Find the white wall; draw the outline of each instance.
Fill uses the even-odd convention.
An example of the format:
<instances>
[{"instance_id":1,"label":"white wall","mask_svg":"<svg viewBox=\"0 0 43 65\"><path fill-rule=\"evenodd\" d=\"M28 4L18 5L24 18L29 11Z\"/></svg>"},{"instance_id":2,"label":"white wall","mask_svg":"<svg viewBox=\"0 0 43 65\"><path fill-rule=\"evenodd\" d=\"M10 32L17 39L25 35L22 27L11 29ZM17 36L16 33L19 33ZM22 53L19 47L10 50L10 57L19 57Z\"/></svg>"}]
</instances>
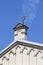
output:
<instances>
[{"instance_id":1,"label":"white wall","mask_svg":"<svg viewBox=\"0 0 43 65\"><path fill-rule=\"evenodd\" d=\"M0 57L0 64L7 65L43 65L43 50L41 50L33 48L23 46L19 45L16 46L2 57L1 59ZM39 53L39 51L40 51L40 52ZM8 59L9 59L9 60L8 61Z\"/></svg>"},{"instance_id":2,"label":"white wall","mask_svg":"<svg viewBox=\"0 0 43 65\"><path fill-rule=\"evenodd\" d=\"M15 41L20 40L27 40L27 35L24 33L22 35L22 32L27 32L25 29L21 29L14 32L14 39ZM16 35L16 36L15 37L15 35Z\"/></svg>"}]
</instances>

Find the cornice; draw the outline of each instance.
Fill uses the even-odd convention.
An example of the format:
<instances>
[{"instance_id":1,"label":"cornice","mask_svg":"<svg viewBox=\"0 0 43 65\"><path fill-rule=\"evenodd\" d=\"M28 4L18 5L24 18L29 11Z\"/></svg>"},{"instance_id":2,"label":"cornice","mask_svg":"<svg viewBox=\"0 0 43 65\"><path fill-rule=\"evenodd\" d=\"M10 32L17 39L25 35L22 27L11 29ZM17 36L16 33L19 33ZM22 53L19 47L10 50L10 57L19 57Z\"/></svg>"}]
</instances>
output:
<instances>
[{"instance_id":1,"label":"cornice","mask_svg":"<svg viewBox=\"0 0 43 65\"><path fill-rule=\"evenodd\" d=\"M17 45L20 45L29 47L41 50L43 50L43 45L33 42L27 41L22 41L24 40L20 41L21 40L17 41L16 41L11 44L0 53L0 58L8 52Z\"/></svg>"}]
</instances>

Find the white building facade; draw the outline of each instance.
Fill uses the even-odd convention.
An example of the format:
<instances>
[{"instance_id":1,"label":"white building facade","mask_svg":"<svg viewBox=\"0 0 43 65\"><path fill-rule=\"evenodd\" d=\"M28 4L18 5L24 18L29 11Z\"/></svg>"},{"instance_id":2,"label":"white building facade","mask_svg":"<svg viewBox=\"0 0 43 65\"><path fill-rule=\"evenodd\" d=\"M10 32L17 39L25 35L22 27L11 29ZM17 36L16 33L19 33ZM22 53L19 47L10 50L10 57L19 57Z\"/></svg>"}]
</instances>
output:
<instances>
[{"instance_id":1,"label":"white building facade","mask_svg":"<svg viewBox=\"0 0 43 65\"><path fill-rule=\"evenodd\" d=\"M28 27L25 25L20 23L16 25L13 29L15 31L14 36L14 40L16 41L13 42L6 48L2 51L0 53L0 65L43 65L43 45L39 45L38 43L27 41L27 31Z\"/></svg>"}]
</instances>

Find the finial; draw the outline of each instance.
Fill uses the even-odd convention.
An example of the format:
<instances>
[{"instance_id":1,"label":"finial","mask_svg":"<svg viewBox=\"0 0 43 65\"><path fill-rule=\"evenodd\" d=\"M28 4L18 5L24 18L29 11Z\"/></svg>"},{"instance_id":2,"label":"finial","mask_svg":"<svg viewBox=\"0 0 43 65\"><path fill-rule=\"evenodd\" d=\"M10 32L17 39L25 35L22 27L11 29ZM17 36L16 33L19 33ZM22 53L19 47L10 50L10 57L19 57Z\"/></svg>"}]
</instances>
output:
<instances>
[{"instance_id":1,"label":"finial","mask_svg":"<svg viewBox=\"0 0 43 65\"><path fill-rule=\"evenodd\" d=\"M22 16L22 21L24 25L24 21L26 18L26 16Z\"/></svg>"}]
</instances>

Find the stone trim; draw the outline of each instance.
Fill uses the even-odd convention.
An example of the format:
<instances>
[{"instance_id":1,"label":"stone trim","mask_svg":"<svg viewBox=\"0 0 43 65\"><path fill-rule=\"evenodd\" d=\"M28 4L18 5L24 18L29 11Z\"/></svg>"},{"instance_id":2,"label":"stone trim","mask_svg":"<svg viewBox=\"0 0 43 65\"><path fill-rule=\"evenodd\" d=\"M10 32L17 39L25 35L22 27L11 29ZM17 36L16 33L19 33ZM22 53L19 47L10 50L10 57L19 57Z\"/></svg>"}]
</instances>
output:
<instances>
[{"instance_id":1,"label":"stone trim","mask_svg":"<svg viewBox=\"0 0 43 65\"><path fill-rule=\"evenodd\" d=\"M2 59L2 60L7 59L5 60L9 61L9 57L8 59L5 55Z\"/></svg>"},{"instance_id":2,"label":"stone trim","mask_svg":"<svg viewBox=\"0 0 43 65\"><path fill-rule=\"evenodd\" d=\"M22 54L25 49L27 50L27 47L25 45L22 50L21 48L20 54L21 52Z\"/></svg>"},{"instance_id":3,"label":"stone trim","mask_svg":"<svg viewBox=\"0 0 43 65\"><path fill-rule=\"evenodd\" d=\"M24 48L22 50L23 52L26 48L27 51L27 47L25 45Z\"/></svg>"},{"instance_id":4,"label":"stone trim","mask_svg":"<svg viewBox=\"0 0 43 65\"><path fill-rule=\"evenodd\" d=\"M9 55L12 53L14 55L15 55L17 54L12 51L11 52L10 50Z\"/></svg>"},{"instance_id":5,"label":"stone trim","mask_svg":"<svg viewBox=\"0 0 43 65\"><path fill-rule=\"evenodd\" d=\"M36 56L40 53L43 53L39 50L34 56Z\"/></svg>"},{"instance_id":6,"label":"stone trim","mask_svg":"<svg viewBox=\"0 0 43 65\"><path fill-rule=\"evenodd\" d=\"M17 48L21 48L18 44L16 47L17 50Z\"/></svg>"},{"instance_id":7,"label":"stone trim","mask_svg":"<svg viewBox=\"0 0 43 65\"><path fill-rule=\"evenodd\" d=\"M29 55L31 55L29 54L33 51L34 53L34 49L30 49L30 51L26 54Z\"/></svg>"}]
</instances>

